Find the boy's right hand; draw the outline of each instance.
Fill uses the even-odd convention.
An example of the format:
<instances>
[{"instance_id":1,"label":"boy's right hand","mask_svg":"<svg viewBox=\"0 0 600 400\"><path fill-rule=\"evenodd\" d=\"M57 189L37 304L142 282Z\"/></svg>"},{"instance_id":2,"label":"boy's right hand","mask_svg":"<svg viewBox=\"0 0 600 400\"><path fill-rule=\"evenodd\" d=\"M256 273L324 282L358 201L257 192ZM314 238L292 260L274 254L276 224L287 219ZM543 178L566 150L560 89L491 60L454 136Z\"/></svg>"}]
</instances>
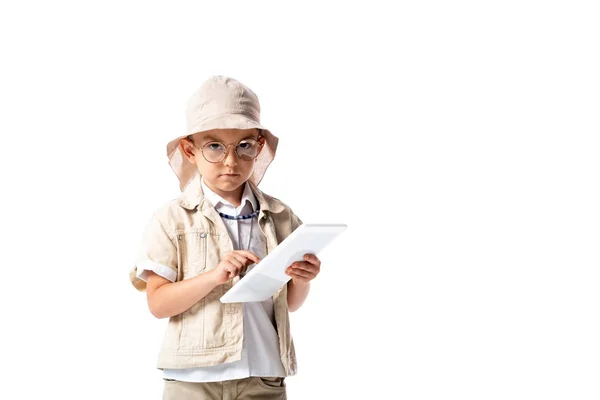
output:
<instances>
[{"instance_id":1,"label":"boy's right hand","mask_svg":"<svg viewBox=\"0 0 600 400\"><path fill-rule=\"evenodd\" d=\"M254 263L258 263L260 260L254 253L244 250L234 250L224 256L222 260L212 272L216 285L220 285L237 276L242 272L245 271L248 266Z\"/></svg>"}]
</instances>

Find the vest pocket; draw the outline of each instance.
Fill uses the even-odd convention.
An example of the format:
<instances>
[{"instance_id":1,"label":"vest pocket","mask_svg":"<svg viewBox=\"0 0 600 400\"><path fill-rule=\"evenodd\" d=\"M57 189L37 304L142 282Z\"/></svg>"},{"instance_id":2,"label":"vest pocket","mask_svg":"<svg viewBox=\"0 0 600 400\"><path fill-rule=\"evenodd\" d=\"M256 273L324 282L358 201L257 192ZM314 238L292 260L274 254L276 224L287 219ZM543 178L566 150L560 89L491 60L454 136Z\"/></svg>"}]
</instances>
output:
<instances>
[{"instance_id":1,"label":"vest pocket","mask_svg":"<svg viewBox=\"0 0 600 400\"><path fill-rule=\"evenodd\" d=\"M179 247L181 270L183 274L183 279L190 278L196 276L204 271L206 267L206 250L207 234L201 231L199 232L177 232L177 240Z\"/></svg>"},{"instance_id":2,"label":"vest pocket","mask_svg":"<svg viewBox=\"0 0 600 400\"><path fill-rule=\"evenodd\" d=\"M177 239L179 255L180 270L182 274L182 279L190 279L202 273L206 268L206 258L208 234L204 231L177 232ZM178 348L183 351L192 351L198 348L203 348L202 344L204 340L204 315L205 299L202 299L181 314L181 331L178 342Z\"/></svg>"}]
</instances>

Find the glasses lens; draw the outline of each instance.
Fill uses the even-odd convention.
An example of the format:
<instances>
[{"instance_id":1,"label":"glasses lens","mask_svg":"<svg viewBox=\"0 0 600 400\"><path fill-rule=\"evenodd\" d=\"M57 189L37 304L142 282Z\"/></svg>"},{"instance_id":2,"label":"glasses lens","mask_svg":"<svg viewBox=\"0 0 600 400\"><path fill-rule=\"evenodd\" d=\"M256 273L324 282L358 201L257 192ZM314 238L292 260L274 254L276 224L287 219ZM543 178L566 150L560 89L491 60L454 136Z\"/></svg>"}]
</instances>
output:
<instances>
[{"instance_id":1,"label":"glasses lens","mask_svg":"<svg viewBox=\"0 0 600 400\"><path fill-rule=\"evenodd\" d=\"M202 149L203 154L206 160L210 162L218 162L223 159L226 152L226 147L222 143L216 142L210 142L205 145Z\"/></svg>"},{"instance_id":2,"label":"glasses lens","mask_svg":"<svg viewBox=\"0 0 600 400\"><path fill-rule=\"evenodd\" d=\"M254 160L257 156L259 154L260 146L259 142L253 139L245 139L238 144L237 149L237 153L239 157L243 160L248 161Z\"/></svg>"}]
</instances>

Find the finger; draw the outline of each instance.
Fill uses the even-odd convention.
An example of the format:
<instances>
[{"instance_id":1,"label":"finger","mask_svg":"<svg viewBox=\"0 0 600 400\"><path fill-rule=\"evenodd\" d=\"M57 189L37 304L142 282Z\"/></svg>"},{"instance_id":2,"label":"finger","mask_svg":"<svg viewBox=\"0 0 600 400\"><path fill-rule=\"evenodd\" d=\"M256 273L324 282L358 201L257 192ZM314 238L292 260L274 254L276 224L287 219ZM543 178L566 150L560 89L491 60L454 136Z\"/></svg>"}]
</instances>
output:
<instances>
[{"instance_id":1,"label":"finger","mask_svg":"<svg viewBox=\"0 0 600 400\"><path fill-rule=\"evenodd\" d=\"M305 261L315 265L320 265L321 263L317 256L313 254L309 254L309 253L304 255L304 259Z\"/></svg>"},{"instance_id":2,"label":"finger","mask_svg":"<svg viewBox=\"0 0 600 400\"><path fill-rule=\"evenodd\" d=\"M294 270L302 270L311 272L315 274L319 272L320 267L307 262L294 262L290 267Z\"/></svg>"},{"instance_id":3,"label":"finger","mask_svg":"<svg viewBox=\"0 0 600 400\"><path fill-rule=\"evenodd\" d=\"M294 274L289 274L294 282L298 282L305 283L310 282L311 279L308 278L300 275Z\"/></svg>"},{"instance_id":4,"label":"finger","mask_svg":"<svg viewBox=\"0 0 600 400\"><path fill-rule=\"evenodd\" d=\"M251 264L255 263L254 260L251 259L239 254L235 254L234 256L238 261L242 262L243 266L247 267L248 266Z\"/></svg>"},{"instance_id":5,"label":"finger","mask_svg":"<svg viewBox=\"0 0 600 400\"><path fill-rule=\"evenodd\" d=\"M287 275L300 277L308 279L312 279L317 275L308 271L297 269L293 269L289 272L287 273L289 274Z\"/></svg>"},{"instance_id":6,"label":"finger","mask_svg":"<svg viewBox=\"0 0 600 400\"><path fill-rule=\"evenodd\" d=\"M225 270L227 271L228 277L230 279L238 275L238 268L230 264L230 265L225 266Z\"/></svg>"},{"instance_id":7,"label":"finger","mask_svg":"<svg viewBox=\"0 0 600 400\"><path fill-rule=\"evenodd\" d=\"M241 261L236 258L236 257L232 255L227 258L227 262L239 268L241 268L244 264L245 259Z\"/></svg>"},{"instance_id":8,"label":"finger","mask_svg":"<svg viewBox=\"0 0 600 400\"><path fill-rule=\"evenodd\" d=\"M233 253L244 256L244 257L253 261L257 264L260 260L258 256L251 252L246 250L237 250L233 252Z\"/></svg>"}]
</instances>

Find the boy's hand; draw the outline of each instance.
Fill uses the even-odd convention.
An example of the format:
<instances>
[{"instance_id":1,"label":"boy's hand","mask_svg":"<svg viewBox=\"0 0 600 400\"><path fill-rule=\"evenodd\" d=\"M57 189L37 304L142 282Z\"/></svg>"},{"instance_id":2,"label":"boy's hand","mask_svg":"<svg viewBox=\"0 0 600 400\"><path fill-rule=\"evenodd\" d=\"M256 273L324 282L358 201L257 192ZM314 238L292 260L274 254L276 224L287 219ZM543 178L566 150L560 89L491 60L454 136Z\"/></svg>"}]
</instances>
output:
<instances>
[{"instance_id":1,"label":"boy's hand","mask_svg":"<svg viewBox=\"0 0 600 400\"><path fill-rule=\"evenodd\" d=\"M215 269L210 272L213 274L216 285L220 285L237 276L242 272L245 271L248 266L254 263L258 263L260 260L254 253L244 250L234 250L224 256L222 260Z\"/></svg>"},{"instance_id":2,"label":"boy's hand","mask_svg":"<svg viewBox=\"0 0 600 400\"><path fill-rule=\"evenodd\" d=\"M286 270L286 274L292 277L293 283L308 283L316 277L320 271L321 262L316 255L312 254L304 254L304 261L295 262L289 266Z\"/></svg>"}]
</instances>

